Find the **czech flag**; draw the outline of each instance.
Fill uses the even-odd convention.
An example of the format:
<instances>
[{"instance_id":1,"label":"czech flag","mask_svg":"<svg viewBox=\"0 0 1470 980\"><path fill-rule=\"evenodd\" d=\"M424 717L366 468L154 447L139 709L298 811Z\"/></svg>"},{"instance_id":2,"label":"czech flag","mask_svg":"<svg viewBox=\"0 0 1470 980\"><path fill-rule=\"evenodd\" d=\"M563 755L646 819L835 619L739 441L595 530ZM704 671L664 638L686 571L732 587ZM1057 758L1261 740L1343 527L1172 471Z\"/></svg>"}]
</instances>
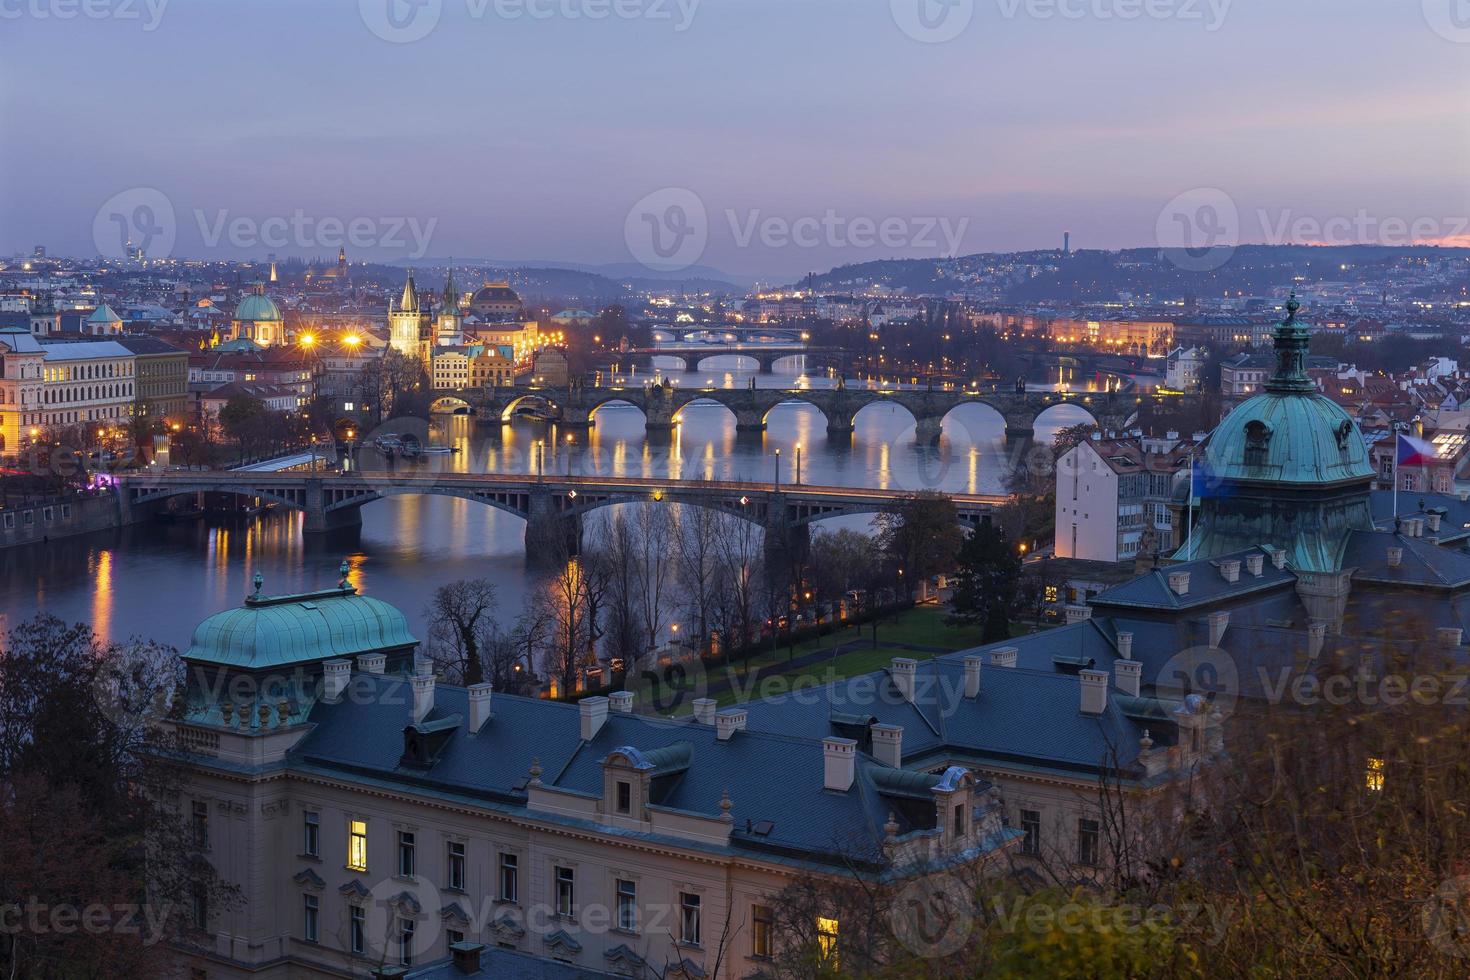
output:
<instances>
[{"instance_id":1,"label":"czech flag","mask_svg":"<svg viewBox=\"0 0 1470 980\"><path fill-rule=\"evenodd\" d=\"M1438 461L1437 451L1433 445L1419 438L1399 433L1397 437L1396 450L1396 463L1400 466L1426 466Z\"/></svg>"}]
</instances>

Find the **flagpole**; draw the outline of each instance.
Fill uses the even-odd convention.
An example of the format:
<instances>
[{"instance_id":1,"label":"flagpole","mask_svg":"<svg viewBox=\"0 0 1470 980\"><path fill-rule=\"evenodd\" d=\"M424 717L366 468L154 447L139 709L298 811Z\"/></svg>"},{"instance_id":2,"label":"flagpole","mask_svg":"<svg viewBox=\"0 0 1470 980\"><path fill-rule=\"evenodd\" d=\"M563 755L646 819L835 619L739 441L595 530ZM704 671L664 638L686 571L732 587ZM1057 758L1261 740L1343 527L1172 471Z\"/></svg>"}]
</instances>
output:
<instances>
[{"instance_id":1,"label":"flagpole","mask_svg":"<svg viewBox=\"0 0 1470 980\"><path fill-rule=\"evenodd\" d=\"M1399 478L1398 467L1399 447L1398 443L1399 435L1397 429L1394 429L1393 458L1393 469L1392 473L1393 487L1393 515L1396 521L1398 517L1398 500Z\"/></svg>"},{"instance_id":2,"label":"flagpole","mask_svg":"<svg viewBox=\"0 0 1470 980\"><path fill-rule=\"evenodd\" d=\"M1194 455L1194 449L1192 445L1189 454L1189 478L1187 502L1187 551L1186 560L1192 560L1193 547L1192 528L1192 515L1194 503L1195 484Z\"/></svg>"}]
</instances>

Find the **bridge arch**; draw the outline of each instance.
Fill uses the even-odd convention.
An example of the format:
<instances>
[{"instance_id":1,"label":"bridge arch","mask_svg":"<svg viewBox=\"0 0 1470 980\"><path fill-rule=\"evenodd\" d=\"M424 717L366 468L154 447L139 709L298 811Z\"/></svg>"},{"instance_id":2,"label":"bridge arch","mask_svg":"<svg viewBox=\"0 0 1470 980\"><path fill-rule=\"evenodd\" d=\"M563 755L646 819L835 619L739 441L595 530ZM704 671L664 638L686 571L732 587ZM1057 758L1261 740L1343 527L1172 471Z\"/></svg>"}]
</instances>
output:
<instances>
[{"instance_id":1,"label":"bridge arch","mask_svg":"<svg viewBox=\"0 0 1470 980\"><path fill-rule=\"evenodd\" d=\"M784 393L781 398L764 411L762 418L762 424L768 424L771 414L784 407L789 409L797 405L803 405L813 409L821 416L824 425L829 424L831 420L826 410L815 398L792 393Z\"/></svg>"},{"instance_id":2,"label":"bridge arch","mask_svg":"<svg viewBox=\"0 0 1470 980\"><path fill-rule=\"evenodd\" d=\"M1048 444L1060 429L1079 424L1098 424L1098 419L1091 406L1078 397L1059 400L1044 407L1032 419L1033 438L1039 438L1044 435Z\"/></svg>"},{"instance_id":3,"label":"bridge arch","mask_svg":"<svg viewBox=\"0 0 1470 980\"><path fill-rule=\"evenodd\" d=\"M441 413L466 414L472 411L472 406L466 399L457 396L445 395L434 400L430 405L430 413Z\"/></svg>"},{"instance_id":4,"label":"bridge arch","mask_svg":"<svg viewBox=\"0 0 1470 980\"><path fill-rule=\"evenodd\" d=\"M595 399L587 409L587 416L589 421L595 419L596 414L602 409L609 406L624 406L636 409L646 416L646 408L636 398L620 392L612 393Z\"/></svg>"},{"instance_id":5,"label":"bridge arch","mask_svg":"<svg viewBox=\"0 0 1470 980\"><path fill-rule=\"evenodd\" d=\"M141 488L131 496L131 504L135 506L151 504L178 497L196 495L200 493L225 495L271 502L292 509L305 510L305 501L290 493L280 494L249 486L233 487L209 484L148 488Z\"/></svg>"},{"instance_id":6,"label":"bridge arch","mask_svg":"<svg viewBox=\"0 0 1470 980\"><path fill-rule=\"evenodd\" d=\"M515 411L524 404L539 404L548 408L554 408L555 404L549 396L539 393L534 392L519 395L513 398L502 407L500 414L500 422L505 423L510 422L514 416Z\"/></svg>"},{"instance_id":7,"label":"bridge arch","mask_svg":"<svg viewBox=\"0 0 1470 980\"><path fill-rule=\"evenodd\" d=\"M457 498L479 503L523 519L528 519L529 507L526 493L474 491L447 487L427 486L395 486L390 483L377 488L374 492L340 500L327 504L323 510L329 513L358 508L374 502L400 496L441 496Z\"/></svg>"},{"instance_id":8,"label":"bridge arch","mask_svg":"<svg viewBox=\"0 0 1470 980\"><path fill-rule=\"evenodd\" d=\"M672 421L681 422L685 410L692 406L707 406L714 405L723 408L725 412L738 422L739 416L735 409L725 401L718 397L716 392L701 392L682 402L672 413Z\"/></svg>"}]
</instances>

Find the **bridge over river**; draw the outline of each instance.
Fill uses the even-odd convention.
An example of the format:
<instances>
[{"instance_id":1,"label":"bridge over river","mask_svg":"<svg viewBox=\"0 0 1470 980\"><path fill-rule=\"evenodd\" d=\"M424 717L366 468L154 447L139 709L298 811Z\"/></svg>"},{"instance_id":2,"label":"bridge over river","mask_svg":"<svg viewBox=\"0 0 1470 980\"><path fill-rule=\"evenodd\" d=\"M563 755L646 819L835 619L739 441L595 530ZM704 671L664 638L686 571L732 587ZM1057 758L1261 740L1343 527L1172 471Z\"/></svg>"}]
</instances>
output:
<instances>
[{"instance_id":1,"label":"bridge over river","mask_svg":"<svg viewBox=\"0 0 1470 980\"><path fill-rule=\"evenodd\" d=\"M1101 426L1121 430L1145 402L1170 400L1176 404L1198 396L1166 396L1128 392L1054 392L1008 391L996 387L953 390L886 388L732 388L681 386L666 382L635 386L594 386L581 383L558 387L519 386L436 392L435 411L469 407L481 422L495 427L509 420L517 408L527 405L542 407L563 428L582 431L595 424L597 412L609 404L631 405L642 411L648 433L672 431L686 406L698 402L715 402L727 407L735 417L737 433L764 432L770 412L778 405L792 402L808 404L824 414L829 437L851 436L857 413L873 404L901 405L915 420L915 442L925 446L939 441L946 415L963 404L986 404L1004 417L1007 446L1032 440L1037 417L1048 408L1065 404L1081 407Z\"/></svg>"},{"instance_id":2,"label":"bridge over river","mask_svg":"<svg viewBox=\"0 0 1470 980\"><path fill-rule=\"evenodd\" d=\"M181 495L232 494L305 512L304 531L318 533L360 525L362 506L378 499L405 494L431 494L469 499L524 518L528 558L536 562L576 553L583 517L596 509L622 503L653 501L712 508L758 525L765 531L767 552L804 553L810 539L810 524L825 518L882 512L906 496L905 491L796 484L673 480L590 476L424 473L407 468L401 471L326 473L228 471L143 473L119 476L116 484L123 523L145 519L157 504ZM999 495L961 494L952 496L961 522L969 526L980 524L1006 497Z\"/></svg>"}]
</instances>

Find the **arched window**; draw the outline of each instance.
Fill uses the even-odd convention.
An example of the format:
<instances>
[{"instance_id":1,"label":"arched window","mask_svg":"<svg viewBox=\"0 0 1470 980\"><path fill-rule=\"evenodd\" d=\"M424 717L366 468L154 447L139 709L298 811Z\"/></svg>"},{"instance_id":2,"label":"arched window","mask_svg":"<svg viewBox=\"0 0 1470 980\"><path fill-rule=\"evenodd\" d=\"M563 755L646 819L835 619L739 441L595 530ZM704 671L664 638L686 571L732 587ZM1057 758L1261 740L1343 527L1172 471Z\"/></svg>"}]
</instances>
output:
<instances>
[{"instance_id":1,"label":"arched window","mask_svg":"<svg viewBox=\"0 0 1470 980\"><path fill-rule=\"evenodd\" d=\"M1257 466L1265 464L1272 431L1269 425L1258 419L1247 423L1244 430L1246 439L1243 463L1248 466Z\"/></svg>"}]
</instances>

